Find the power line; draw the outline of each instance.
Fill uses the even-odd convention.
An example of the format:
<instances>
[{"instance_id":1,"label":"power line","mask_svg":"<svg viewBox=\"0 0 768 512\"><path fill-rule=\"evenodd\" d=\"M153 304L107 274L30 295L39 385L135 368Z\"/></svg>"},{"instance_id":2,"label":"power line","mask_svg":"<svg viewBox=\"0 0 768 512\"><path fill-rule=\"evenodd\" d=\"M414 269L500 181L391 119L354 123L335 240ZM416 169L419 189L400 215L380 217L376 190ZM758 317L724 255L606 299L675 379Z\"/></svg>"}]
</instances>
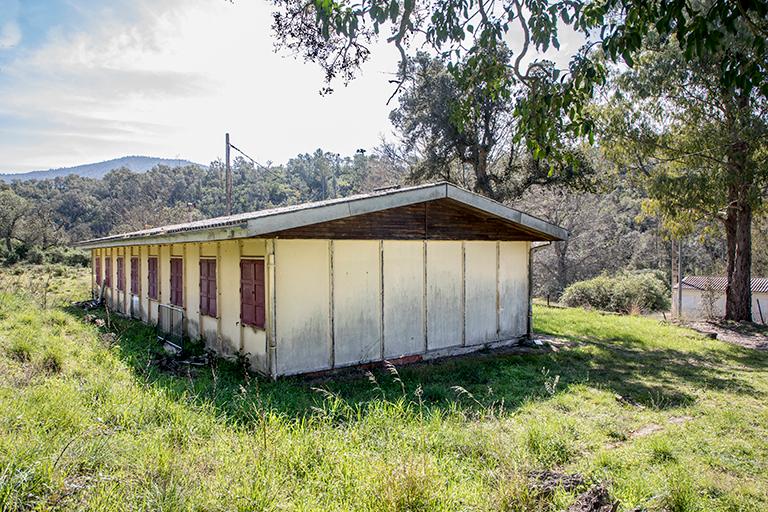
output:
<instances>
[{"instance_id":1,"label":"power line","mask_svg":"<svg viewBox=\"0 0 768 512\"><path fill-rule=\"evenodd\" d=\"M262 170L268 173L275 178L280 178L274 171L267 167L261 164L234 145L229 142L229 146L237 151L242 155L249 160L256 166Z\"/></svg>"}]
</instances>

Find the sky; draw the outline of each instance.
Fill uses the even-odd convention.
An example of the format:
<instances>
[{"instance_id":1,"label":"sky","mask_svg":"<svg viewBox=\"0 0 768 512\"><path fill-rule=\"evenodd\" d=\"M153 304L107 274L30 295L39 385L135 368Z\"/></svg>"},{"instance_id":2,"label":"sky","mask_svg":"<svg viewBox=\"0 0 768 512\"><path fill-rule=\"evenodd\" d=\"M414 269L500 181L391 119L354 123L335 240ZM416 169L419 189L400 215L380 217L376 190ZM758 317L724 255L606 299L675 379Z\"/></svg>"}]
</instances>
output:
<instances>
[{"instance_id":1,"label":"sky","mask_svg":"<svg viewBox=\"0 0 768 512\"><path fill-rule=\"evenodd\" d=\"M385 104L394 89L390 82L399 57L392 45L378 44L360 76L346 87L338 82L332 95L319 96L324 77L318 66L274 51L270 3L265 0L0 0L0 172L19 172L77 165L130 155L182 158L205 164L224 156L224 132L230 132L232 143L261 162L281 163L298 154L321 149L348 155L361 148L370 149L392 135L388 116L393 106Z\"/></svg>"}]
</instances>

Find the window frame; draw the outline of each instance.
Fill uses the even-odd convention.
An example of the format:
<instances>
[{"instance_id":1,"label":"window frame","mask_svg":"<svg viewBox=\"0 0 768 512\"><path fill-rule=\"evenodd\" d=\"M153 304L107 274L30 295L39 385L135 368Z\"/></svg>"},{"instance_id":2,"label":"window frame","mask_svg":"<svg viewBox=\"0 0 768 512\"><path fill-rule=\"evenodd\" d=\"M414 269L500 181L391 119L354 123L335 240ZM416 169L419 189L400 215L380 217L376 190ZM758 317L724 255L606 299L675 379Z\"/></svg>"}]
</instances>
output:
<instances>
[{"instance_id":1,"label":"window frame","mask_svg":"<svg viewBox=\"0 0 768 512\"><path fill-rule=\"evenodd\" d=\"M109 257L105 257L105 266L104 285L108 288L112 288L112 256L110 255Z\"/></svg>"},{"instance_id":2,"label":"window frame","mask_svg":"<svg viewBox=\"0 0 768 512\"><path fill-rule=\"evenodd\" d=\"M94 268L95 282L99 287L102 283L102 273L101 256L96 256L94 259Z\"/></svg>"},{"instance_id":3,"label":"window frame","mask_svg":"<svg viewBox=\"0 0 768 512\"><path fill-rule=\"evenodd\" d=\"M116 259L117 283L117 287L118 291L125 292L125 260L123 256L118 256Z\"/></svg>"},{"instance_id":4,"label":"window frame","mask_svg":"<svg viewBox=\"0 0 768 512\"><path fill-rule=\"evenodd\" d=\"M140 295L140 258L137 256L131 256L130 261L130 290L131 294L136 295Z\"/></svg>"},{"instance_id":5,"label":"window frame","mask_svg":"<svg viewBox=\"0 0 768 512\"><path fill-rule=\"evenodd\" d=\"M159 282L158 276L159 272L159 258L156 256L148 256L147 260L148 264L148 298L155 301L159 300L159 290L158 286Z\"/></svg>"},{"instance_id":6,"label":"window frame","mask_svg":"<svg viewBox=\"0 0 768 512\"><path fill-rule=\"evenodd\" d=\"M266 287L265 258L252 257L250 258L240 258L240 320L242 325L262 330L266 329ZM254 264L253 295L253 304L244 302L244 284L246 283L243 270L244 265ZM253 319L252 321L245 315L246 307L253 307ZM261 288L261 301L257 300L259 296L258 292L259 284ZM261 283L257 278L260 273Z\"/></svg>"},{"instance_id":7,"label":"window frame","mask_svg":"<svg viewBox=\"0 0 768 512\"><path fill-rule=\"evenodd\" d=\"M169 304L180 308L184 308L184 284L183 280L184 272L184 263L182 257L170 257L170 291ZM179 266L179 272L175 274L174 269L175 264ZM173 284L175 280L177 284Z\"/></svg>"},{"instance_id":8,"label":"window frame","mask_svg":"<svg viewBox=\"0 0 768 512\"><path fill-rule=\"evenodd\" d=\"M213 318L218 318L218 286L217 282L218 272L218 265L217 258L213 257L200 257L199 262L200 275L199 282L199 304L200 314ZM211 279L211 263L213 270L213 276ZM211 294L211 284L214 288Z\"/></svg>"}]
</instances>

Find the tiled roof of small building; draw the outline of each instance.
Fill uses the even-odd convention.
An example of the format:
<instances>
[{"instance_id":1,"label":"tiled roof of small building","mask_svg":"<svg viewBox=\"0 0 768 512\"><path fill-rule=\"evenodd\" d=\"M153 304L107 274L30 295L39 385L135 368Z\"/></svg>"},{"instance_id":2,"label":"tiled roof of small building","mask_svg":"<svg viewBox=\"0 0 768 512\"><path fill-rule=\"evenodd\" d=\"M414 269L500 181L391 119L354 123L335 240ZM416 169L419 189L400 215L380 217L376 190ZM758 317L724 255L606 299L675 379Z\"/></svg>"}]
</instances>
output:
<instances>
[{"instance_id":1,"label":"tiled roof of small building","mask_svg":"<svg viewBox=\"0 0 768 512\"><path fill-rule=\"evenodd\" d=\"M690 288L702 290L720 291L725 292L727 284L727 278L722 276L686 276L683 280L683 284L684 288ZM754 293L768 293L768 278L758 278L751 278L751 291Z\"/></svg>"}]
</instances>

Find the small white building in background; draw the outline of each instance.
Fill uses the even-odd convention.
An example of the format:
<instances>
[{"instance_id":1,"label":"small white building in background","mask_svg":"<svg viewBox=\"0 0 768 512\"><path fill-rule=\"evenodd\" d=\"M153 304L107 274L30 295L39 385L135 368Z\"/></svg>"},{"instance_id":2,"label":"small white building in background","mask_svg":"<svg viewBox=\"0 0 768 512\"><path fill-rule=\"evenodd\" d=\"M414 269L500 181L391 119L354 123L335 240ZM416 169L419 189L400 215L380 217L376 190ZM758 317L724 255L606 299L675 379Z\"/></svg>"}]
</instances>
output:
<instances>
[{"instance_id":1,"label":"small white building in background","mask_svg":"<svg viewBox=\"0 0 768 512\"><path fill-rule=\"evenodd\" d=\"M725 313L725 298L727 282L727 278L718 276L686 276L682 282L682 304L681 308L682 316L690 319L723 317ZM753 322L757 323L768 324L768 278L752 278L751 283L752 305L752 314ZM673 313L677 313L678 297L678 286L675 284L673 291Z\"/></svg>"}]
</instances>

